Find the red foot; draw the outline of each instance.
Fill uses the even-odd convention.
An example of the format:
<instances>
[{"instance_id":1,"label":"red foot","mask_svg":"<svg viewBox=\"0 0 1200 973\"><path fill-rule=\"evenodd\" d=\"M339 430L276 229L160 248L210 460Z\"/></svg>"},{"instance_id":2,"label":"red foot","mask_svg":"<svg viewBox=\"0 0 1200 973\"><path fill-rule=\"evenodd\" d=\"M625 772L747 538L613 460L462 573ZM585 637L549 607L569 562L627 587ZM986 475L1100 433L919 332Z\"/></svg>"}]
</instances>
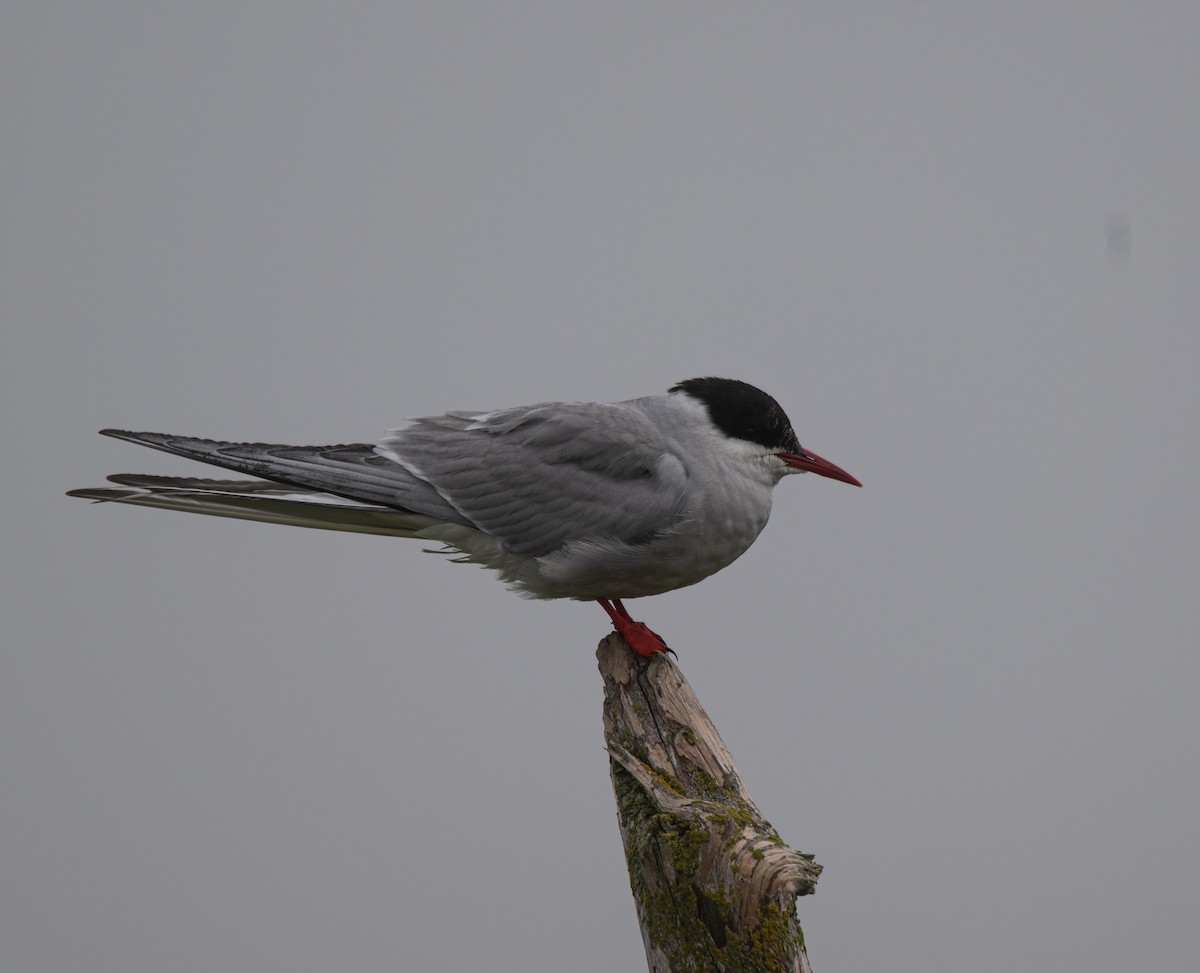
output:
<instances>
[{"instance_id":1,"label":"red foot","mask_svg":"<svg viewBox=\"0 0 1200 973\"><path fill-rule=\"evenodd\" d=\"M598 599L598 602L610 616L616 630L637 654L644 657L649 657L659 652L669 652L670 650L663 639L641 622L633 621L619 599Z\"/></svg>"}]
</instances>

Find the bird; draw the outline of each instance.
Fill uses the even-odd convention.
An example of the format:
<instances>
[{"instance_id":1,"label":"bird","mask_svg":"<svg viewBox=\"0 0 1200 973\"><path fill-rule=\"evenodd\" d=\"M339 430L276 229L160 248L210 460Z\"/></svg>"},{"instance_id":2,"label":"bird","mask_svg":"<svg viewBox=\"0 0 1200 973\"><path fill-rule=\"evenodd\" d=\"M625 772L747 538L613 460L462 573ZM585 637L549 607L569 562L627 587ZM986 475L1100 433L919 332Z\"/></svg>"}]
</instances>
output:
<instances>
[{"instance_id":1,"label":"bird","mask_svg":"<svg viewBox=\"0 0 1200 973\"><path fill-rule=\"evenodd\" d=\"M409 420L374 443L304 446L232 442L104 428L101 434L221 467L255 479L208 479L135 474L109 475L116 487L74 489L68 496L295 526L415 538L442 545L435 551L492 569L511 589L528 598L598 601L630 648L643 658L670 650L663 638L628 613L622 601L655 595L697 583L731 564L750 547L768 521L774 487L788 474L811 473L861 487L860 480L800 444L789 418L775 399L755 386L731 378L701 377L678 382L665 393L609 403L557 401L490 411L455 411Z\"/></svg>"}]
</instances>

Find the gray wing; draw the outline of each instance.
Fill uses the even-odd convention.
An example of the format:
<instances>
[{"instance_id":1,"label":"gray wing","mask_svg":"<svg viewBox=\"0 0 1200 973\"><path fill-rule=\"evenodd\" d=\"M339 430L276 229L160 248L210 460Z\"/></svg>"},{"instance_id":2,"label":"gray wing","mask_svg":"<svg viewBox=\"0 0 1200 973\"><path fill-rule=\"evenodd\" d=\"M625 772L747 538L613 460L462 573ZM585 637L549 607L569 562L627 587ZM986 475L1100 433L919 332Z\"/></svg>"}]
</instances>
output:
<instances>
[{"instance_id":1,"label":"gray wing","mask_svg":"<svg viewBox=\"0 0 1200 973\"><path fill-rule=\"evenodd\" d=\"M102 434L144 445L273 482L334 495L368 504L379 505L470 526L468 522L425 481L392 460L377 454L371 444L350 444L327 446L293 446L252 443L235 443L153 433L105 429Z\"/></svg>"},{"instance_id":2,"label":"gray wing","mask_svg":"<svg viewBox=\"0 0 1200 973\"><path fill-rule=\"evenodd\" d=\"M284 485L480 529L500 539L515 553L541 557L575 540L606 539L637 546L673 528L684 515L685 470L672 445L640 411L627 404L549 403L483 414L459 412L419 419L389 435L378 445L295 446L231 442L109 429L101 433ZM299 499L246 483L222 484L217 489L181 481L175 485L192 488L185 508L183 492L168 493L163 482L149 495L115 495L121 491L73 491L74 495L185 509L236 517L273 510L276 503L293 504ZM302 512L305 520L320 519L328 527L344 513L317 498L307 499L322 506ZM238 504L219 496L223 492L242 496Z\"/></svg>"},{"instance_id":3,"label":"gray wing","mask_svg":"<svg viewBox=\"0 0 1200 973\"><path fill-rule=\"evenodd\" d=\"M672 444L644 414L628 404L549 403L483 414L455 413L416 420L382 440L378 449L432 485L461 515L517 553L541 557L573 541L603 538L637 546L674 527L684 515L686 471Z\"/></svg>"}]
</instances>

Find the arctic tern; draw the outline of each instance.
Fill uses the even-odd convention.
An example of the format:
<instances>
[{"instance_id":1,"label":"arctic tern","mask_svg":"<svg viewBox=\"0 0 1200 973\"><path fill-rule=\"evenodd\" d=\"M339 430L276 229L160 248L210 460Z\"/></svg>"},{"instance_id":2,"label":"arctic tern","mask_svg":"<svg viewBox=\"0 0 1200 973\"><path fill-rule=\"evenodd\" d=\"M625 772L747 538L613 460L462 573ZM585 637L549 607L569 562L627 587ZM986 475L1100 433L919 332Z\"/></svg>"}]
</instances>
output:
<instances>
[{"instance_id":1,"label":"arctic tern","mask_svg":"<svg viewBox=\"0 0 1200 973\"><path fill-rule=\"evenodd\" d=\"M457 560L484 565L524 597L597 600L632 650L645 657L668 649L662 638L629 615L621 600L652 595L697 583L730 564L748 549L768 521L774 486L787 474L810 472L861 487L852 475L801 446L786 413L770 395L744 382L707 376L677 383L668 393L612 403L550 402L489 412L458 411L412 420L374 444L297 446L239 443L109 429L101 433L256 477L252 480L220 480L123 474L107 477L119 487L71 490L71 496L290 525L415 538L441 543Z\"/></svg>"}]
</instances>

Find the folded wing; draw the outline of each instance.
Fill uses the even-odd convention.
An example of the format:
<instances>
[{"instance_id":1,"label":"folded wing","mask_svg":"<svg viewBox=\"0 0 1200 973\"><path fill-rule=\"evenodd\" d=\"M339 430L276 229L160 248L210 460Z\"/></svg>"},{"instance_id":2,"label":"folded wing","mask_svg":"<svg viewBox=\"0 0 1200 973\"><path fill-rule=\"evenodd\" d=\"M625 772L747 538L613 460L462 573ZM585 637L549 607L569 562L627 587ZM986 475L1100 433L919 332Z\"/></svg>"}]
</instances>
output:
<instances>
[{"instance_id":1,"label":"folded wing","mask_svg":"<svg viewBox=\"0 0 1200 973\"><path fill-rule=\"evenodd\" d=\"M604 539L630 545L643 544L678 524L684 513L686 471L673 445L641 412L625 403L605 404L559 402L483 414L455 413L416 420L382 440L378 450L430 482L459 513L517 553L540 557L571 542Z\"/></svg>"},{"instance_id":2,"label":"folded wing","mask_svg":"<svg viewBox=\"0 0 1200 973\"><path fill-rule=\"evenodd\" d=\"M540 558L572 543L602 540L636 547L676 527L685 515L686 468L676 449L644 415L630 404L551 403L484 414L454 413L415 420L374 445L293 446L219 441L154 433L102 430L108 435L239 472L257 480L216 480L122 474L109 478L119 487L70 491L73 496L300 526L410 536L438 524L475 529L496 538L512 553Z\"/></svg>"}]
</instances>

